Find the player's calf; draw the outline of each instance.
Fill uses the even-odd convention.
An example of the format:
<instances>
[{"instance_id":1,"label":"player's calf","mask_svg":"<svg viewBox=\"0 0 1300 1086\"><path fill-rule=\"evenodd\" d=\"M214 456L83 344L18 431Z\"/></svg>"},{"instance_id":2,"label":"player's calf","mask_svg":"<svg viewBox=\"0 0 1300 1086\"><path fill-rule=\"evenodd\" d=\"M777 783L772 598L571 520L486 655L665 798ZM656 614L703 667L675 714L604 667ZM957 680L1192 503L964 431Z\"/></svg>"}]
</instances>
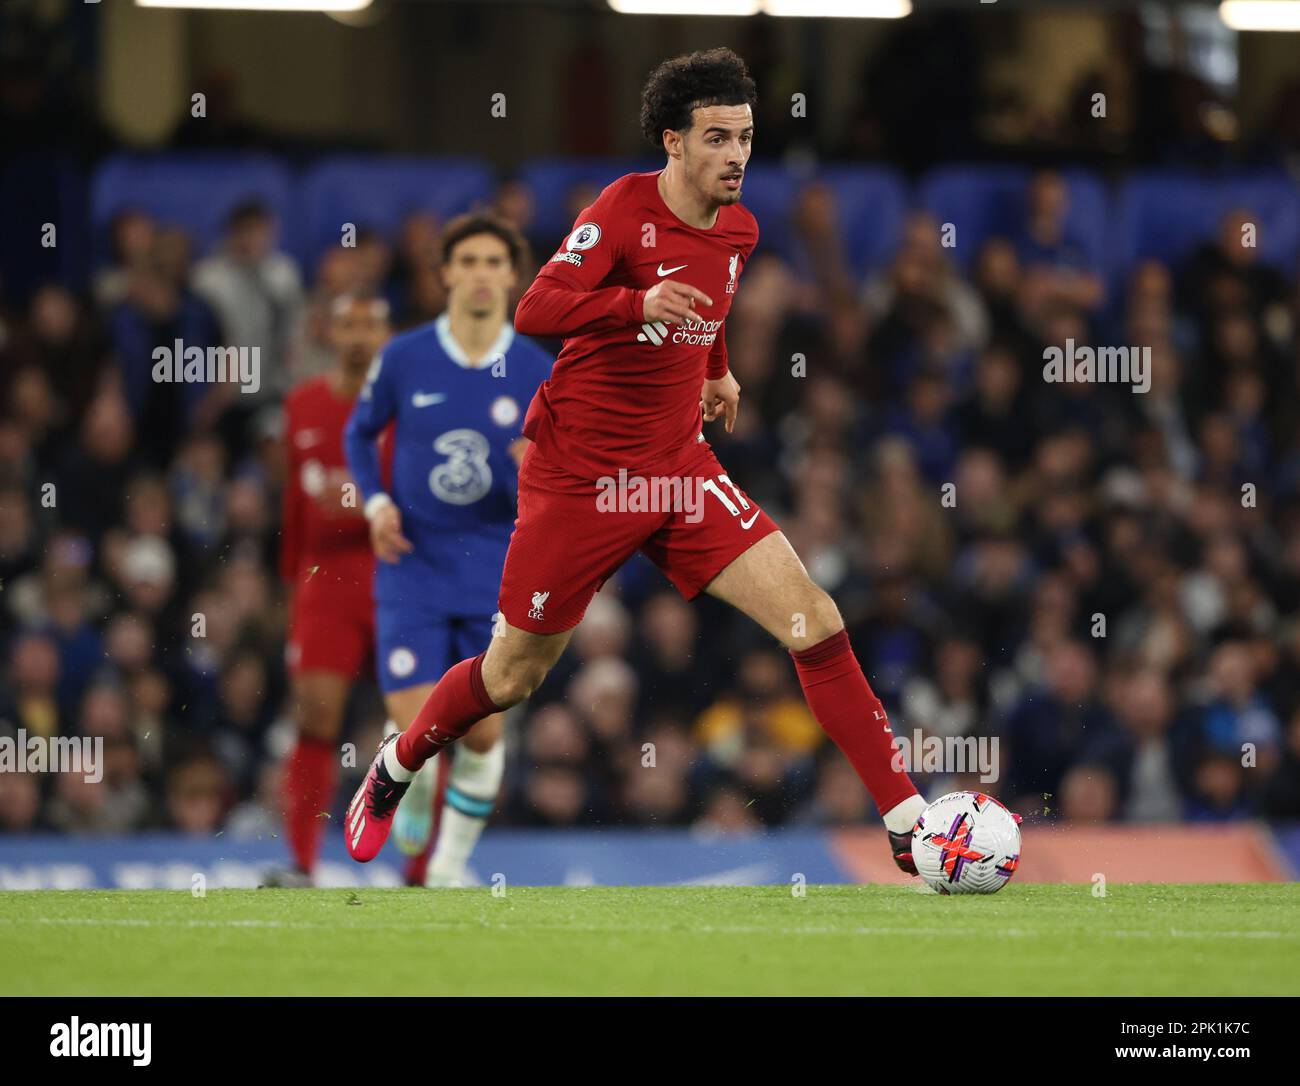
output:
<instances>
[{"instance_id":1,"label":"player's calf","mask_svg":"<svg viewBox=\"0 0 1300 1086\"><path fill-rule=\"evenodd\" d=\"M394 749L397 760L406 771L414 774L432 755L465 735L477 722L524 700L537 689L568 643L572 630L548 635L529 634L503 623L503 633L494 636L486 652L455 665L443 675Z\"/></svg>"}]
</instances>

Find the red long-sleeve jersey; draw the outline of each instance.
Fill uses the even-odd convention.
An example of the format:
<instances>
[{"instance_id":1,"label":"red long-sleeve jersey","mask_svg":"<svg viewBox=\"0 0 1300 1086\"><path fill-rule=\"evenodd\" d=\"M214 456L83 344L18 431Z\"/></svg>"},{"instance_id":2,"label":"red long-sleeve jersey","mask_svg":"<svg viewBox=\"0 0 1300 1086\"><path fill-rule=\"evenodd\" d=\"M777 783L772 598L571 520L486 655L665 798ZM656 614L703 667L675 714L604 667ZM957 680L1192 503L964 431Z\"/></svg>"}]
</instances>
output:
<instances>
[{"instance_id":1,"label":"red long-sleeve jersey","mask_svg":"<svg viewBox=\"0 0 1300 1086\"><path fill-rule=\"evenodd\" d=\"M666 206L657 188L658 172L627 175L608 186L579 216L565 243L540 272L518 305L513 324L523 334L565 338L551 375L532 399L523 430L547 460L586 481L619 473L671 476L693 455L701 430L700 391L705 377L718 378L728 372L723 326L744 265L758 241L758 226L752 214L740 204L722 206L711 230L685 224ZM712 306L697 305L698 322L688 326L643 321L643 297L665 277L694 286L712 298Z\"/></svg>"},{"instance_id":2,"label":"red long-sleeve jersey","mask_svg":"<svg viewBox=\"0 0 1300 1086\"><path fill-rule=\"evenodd\" d=\"M374 560L360 495L346 488L352 482L343 450L343 432L355 401L338 396L324 375L300 383L286 397L284 436L287 466L282 502L280 573L287 581L294 582L308 569L317 569L315 575L354 582L373 577Z\"/></svg>"}]
</instances>

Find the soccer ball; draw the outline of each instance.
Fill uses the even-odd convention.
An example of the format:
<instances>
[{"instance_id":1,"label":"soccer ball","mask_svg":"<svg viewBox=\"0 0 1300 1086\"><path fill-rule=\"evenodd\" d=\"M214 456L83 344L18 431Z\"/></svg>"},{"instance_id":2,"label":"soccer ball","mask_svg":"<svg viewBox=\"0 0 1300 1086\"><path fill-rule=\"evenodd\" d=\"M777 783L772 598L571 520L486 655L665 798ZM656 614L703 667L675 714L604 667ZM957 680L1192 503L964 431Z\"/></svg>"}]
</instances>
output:
<instances>
[{"instance_id":1,"label":"soccer ball","mask_svg":"<svg viewBox=\"0 0 1300 1086\"><path fill-rule=\"evenodd\" d=\"M1021 840L1017 818L996 799L978 792L963 791L948 794L926 806L913 829L913 856L919 876L931 888L942 894L970 893L989 894L997 892L1009 881L1019 863Z\"/></svg>"}]
</instances>

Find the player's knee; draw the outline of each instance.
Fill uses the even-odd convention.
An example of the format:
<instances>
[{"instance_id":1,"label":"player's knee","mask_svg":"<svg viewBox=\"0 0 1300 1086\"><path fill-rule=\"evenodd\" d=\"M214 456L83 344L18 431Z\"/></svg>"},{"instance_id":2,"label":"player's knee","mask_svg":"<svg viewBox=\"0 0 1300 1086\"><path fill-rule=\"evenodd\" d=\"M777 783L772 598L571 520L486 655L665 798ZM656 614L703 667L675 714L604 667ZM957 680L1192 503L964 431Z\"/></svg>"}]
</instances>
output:
<instances>
[{"instance_id":1,"label":"player's knee","mask_svg":"<svg viewBox=\"0 0 1300 1086\"><path fill-rule=\"evenodd\" d=\"M517 671L495 685L490 692L493 700L501 709L506 709L526 700L540 685L544 675L538 676L531 672Z\"/></svg>"},{"instance_id":2,"label":"player's knee","mask_svg":"<svg viewBox=\"0 0 1300 1086\"><path fill-rule=\"evenodd\" d=\"M844 623L837 606L832 598L827 593L810 582L808 598L803 614L804 621L795 630L795 647L806 648L817 644L833 636L844 628Z\"/></svg>"},{"instance_id":3,"label":"player's knee","mask_svg":"<svg viewBox=\"0 0 1300 1086\"><path fill-rule=\"evenodd\" d=\"M494 677L488 688L488 692L492 699L502 710L526 700L540 686L549 670L549 665L541 661L527 659L516 661Z\"/></svg>"},{"instance_id":4,"label":"player's knee","mask_svg":"<svg viewBox=\"0 0 1300 1086\"><path fill-rule=\"evenodd\" d=\"M333 698L321 695L318 691L309 689L299 691L294 704L294 719L299 735L309 739L322 742L334 742L341 732L345 705Z\"/></svg>"}]
</instances>

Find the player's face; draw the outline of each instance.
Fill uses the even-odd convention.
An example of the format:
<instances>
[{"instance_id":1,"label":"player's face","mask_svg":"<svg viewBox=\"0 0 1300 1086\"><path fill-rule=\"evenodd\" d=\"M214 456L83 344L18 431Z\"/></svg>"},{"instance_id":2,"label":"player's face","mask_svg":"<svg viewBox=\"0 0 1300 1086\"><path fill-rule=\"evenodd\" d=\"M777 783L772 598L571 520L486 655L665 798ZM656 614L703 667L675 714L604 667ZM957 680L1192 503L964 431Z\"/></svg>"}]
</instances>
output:
<instances>
[{"instance_id":1,"label":"player's face","mask_svg":"<svg viewBox=\"0 0 1300 1086\"><path fill-rule=\"evenodd\" d=\"M380 299L358 300L351 301L342 311L333 313L330 328L331 342L343 365L353 369L365 369L391 336L386 303Z\"/></svg>"},{"instance_id":2,"label":"player's face","mask_svg":"<svg viewBox=\"0 0 1300 1086\"><path fill-rule=\"evenodd\" d=\"M743 174L752 150L753 124L751 107L746 105L700 107L693 111L691 128L685 132L682 145L683 163L687 180L708 202L718 206L737 203L740 199Z\"/></svg>"},{"instance_id":3,"label":"player's face","mask_svg":"<svg viewBox=\"0 0 1300 1086\"><path fill-rule=\"evenodd\" d=\"M493 234L480 234L465 238L454 246L442 271L449 296L449 308L459 308L477 317L485 317L504 309L507 296L517 280L507 244Z\"/></svg>"}]
</instances>

